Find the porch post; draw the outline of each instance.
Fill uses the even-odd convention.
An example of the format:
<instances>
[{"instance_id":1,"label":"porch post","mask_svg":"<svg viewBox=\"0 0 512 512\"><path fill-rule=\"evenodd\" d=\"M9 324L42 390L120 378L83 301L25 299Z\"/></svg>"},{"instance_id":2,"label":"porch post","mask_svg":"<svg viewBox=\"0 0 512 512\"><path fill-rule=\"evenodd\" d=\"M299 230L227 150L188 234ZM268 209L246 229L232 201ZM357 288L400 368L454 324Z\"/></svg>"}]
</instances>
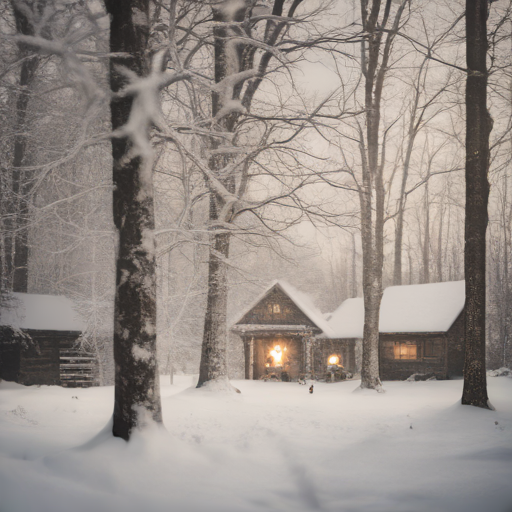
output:
<instances>
[{"instance_id":1,"label":"porch post","mask_svg":"<svg viewBox=\"0 0 512 512\"><path fill-rule=\"evenodd\" d=\"M253 380L254 378L254 338L252 335L249 342L249 380Z\"/></svg>"},{"instance_id":2,"label":"porch post","mask_svg":"<svg viewBox=\"0 0 512 512\"><path fill-rule=\"evenodd\" d=\"M305 355L305 369L306 379L312 379L312 344L311 333L307 332L309 333L305 333L304 343Z\"/></svg>"}]
</instances>

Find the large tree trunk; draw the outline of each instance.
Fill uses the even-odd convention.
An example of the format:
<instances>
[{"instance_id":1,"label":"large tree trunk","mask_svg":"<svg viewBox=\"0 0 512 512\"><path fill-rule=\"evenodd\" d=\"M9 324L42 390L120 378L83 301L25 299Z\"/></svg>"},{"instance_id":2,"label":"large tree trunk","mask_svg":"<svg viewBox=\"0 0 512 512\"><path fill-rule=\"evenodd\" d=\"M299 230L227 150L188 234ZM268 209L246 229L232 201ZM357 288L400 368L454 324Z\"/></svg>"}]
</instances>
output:
<instances>
[{"instance_id":1,"label":"large tree trunk","mask_svg":"<svg viewBox=\"0 0 512 512\"><path fill-rule=\"evenodd\" d=\"M201 387L208 381L228 379L227 364L227 304L228 292L227 269L227 259L229 255L230 237L229 233L218 234L214 231L210 239L207 300L202 346L199 379L196 387ZM213 9L213 19L220 23L213 28L214 42L215 82L218 83L231 73L235 73L241 70L244 63L231 58L227 50L229 35L228 30L221 23L230 21L230 15L236 21L241 22L244 18L247 6L242 1L237 13L232 14L221 4L219 9ZM223 205L223 200L215 191L210 189L210 199L209 220L214 223L219 220L219 215ZM219 131L234 132L237 115L233 114L220 120L217 124ZM220 171L229 163L229 157L215 156L210 159L210 169L218 176ZM223 106L222 95L217 92L212 92L212 117L216 118ZM235 181L233 176L218 179L229 193L235 193ZM219 145L218 139L213 137L211 144L215 150ZM238 57L242 59L239 51Z\"/></svg>"},{"instance_id":2,"label":"large tree trunk","mask_svg":"<svg viewBox=\"0 0 512 512\"><path fill-rule=\"evenodd\" d=\"M116 266L116 288L114 322L115 396L113 423L113 435L128 440L134 428L142 427L148 422L162 422L156 351L156 272L154 231L154 211L151 160L133 153L133 145L127 137L112 140L114 195L113 209L115 225L118 231L118 246ZM126 79L115 66L125 66L140 76L147 74L146 55L149 33L149 0L105 0L106 8L111 17L110 38L110 51L130 53L131 58L111 58L110 69L110 84L113 92L118 92L125 84ZM129 97L112 100L111 107L112 127L114 131L127 123L131 111L133 98Z\"/></svg>"},{"instance_id":3,"label":"large tree trunk","mask_svg":"<svg viewBox=\"0 0 512 512\"><path fill-rule=\"evenodd\" d=\"M212 380L227 380L226 348L227 344L227 275L226 260L229 254L230 235L225 232L226 225L232 224L237 215L234 203L230 209L232 197L242 199L247 190L249 163L244 164L244 169L230 170L226 168L232 161L232 156L226 154L212 157L209 163L211 173L217 180L216 187L207 179L210 190L210 219L212 226L220 225L223 232L217 232L214 226L210 241L208 290L206 315L198 387ZM214 44L215 81L217 84L227 77L253 69L255 52L258 45L241 42L251 38L251 30L244 26L246 18L250 16L255 3L251 0L226 0L212 4L213 18L216 23L213 28ZM270 61L276 53L270 50L263 53L257 65L258 73L246 78L238 78L234 84L223 91L216 90L212 94L212 106L213 128L220 132L235 134L242 105L245 111L249 112L255 94L265 76ZM269 48L277 46L279 38L286 32L288 21L276 22L277 18L283 15L284 0L274 0L272 14L275 18L267 21L264 39ZM296 10L303 0L293 0L285 18L293 18ZM216 150L220 148L220 138L211 136L211 149ZM232 104L239 102L239 107L231 110Z\"/></svg>"},{"instance_id":4,"label":"large tree trunk","mask_svg":"<svg viewBox=\"0 0 512 512\"><path fill-rule=\"evenodd\" d=\"M366 142L361 131L362 186L359 191L361 214L361 233L363 257L363 267L362 272L365 318L363 332L363 348L361 374L361 388L380 389L379 360L378 361L380 303L382 295L382 285L384 194L382 176L383 169L379 162L380 103L385 72L384 63L380 62L380 55L383 33L377 27L381 2L374 2L369 13L366 0L361 0L361 11L363 28L367 36L367 42L362 42L362 68L365 90ZM386 1L383 25L386 26L391 0Z\"/></svg>"},{"instance_id":5,"label":"large tree trunk","mask_svg":"<svg viewBox=\"0 0 512 512\"><path fill-rule=\"evenodd\" d=\"M492 128L492 122L487 107L487 69L486 65L487 47L487 30L488 0L466 0L466 42L467 62L466 103L466 199L465 222L465 275L466 283L465 336L466 350L464 370L464 385L462 399L462 404L472 405L484 408L490 408L487 394L485 356L486 274L486 232L488 220L487 208L488 204L489 186L487 174L489 163L489 135Z\"/></svg>"},{"instance_id":6,"label":"large tree trunk","mask_svg":"<svg viewBox=\"0 0 512 512\"><path fill-rule=\"evenodd\" d=\"M29 255L28 240L29 209L30 201L29 195L31 190L31 173L21 167L26 164L27 146L27 114L32 85L40 62L40 57L24 44L20 43L19 48L19 55L22 60L16 105L16 114L14 132L11 196L8 205L10 219L6 224L7 233L4 256L7 281L3 285L15 292L28 292L28 259ZM11 1L18 34L34 36L34 29L31 22L27 17L26 13L17 2ZM40 0L33 7L33 15L38 17L44 8L46 1Z\"/></svg>"},{"instance_id":7,"label":"large tree trunk","mask_svg":"<svg viewBox=\"0 0 512 512\"><path fill-rule=\"evenodd\" d=\"M229 254L229 234L213 235L214 240L209 254L207 306L205 319L199 378L197 388L209 381L223 379L227 380L227 299L228 293L227 268L225 260Z\"/></svg>"}]
</instances>

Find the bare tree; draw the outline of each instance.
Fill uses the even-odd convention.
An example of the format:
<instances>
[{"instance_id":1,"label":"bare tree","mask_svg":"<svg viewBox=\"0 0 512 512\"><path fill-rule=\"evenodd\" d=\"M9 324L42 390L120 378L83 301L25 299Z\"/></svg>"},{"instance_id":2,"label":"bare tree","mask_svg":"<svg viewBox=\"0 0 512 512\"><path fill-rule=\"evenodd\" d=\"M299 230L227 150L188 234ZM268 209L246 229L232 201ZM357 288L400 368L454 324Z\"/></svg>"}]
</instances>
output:
<instances>
[{"instance_id":1,"label":"bare tree","mask_svg":"<svg viewBox=\"0 0 512 512\"><path fill-rule=\"evenodd\" d=\"M2 254L5 264L4 285L16 292L27 292L28 284L28 235L30 192L32 181L32 173L27 168L27 149L30 118L28 114L32 88L40 63L41 57L33 47L19 41L18 46L21 65L18 84L12 146L12 159L10 177L11 192L5 197L8 213L4 234L5 242L5 249ZM29 5L12 0L11 5L15 21L17 33L29 36L40 35L45 29L45 12L46 0L38 0Z\"/></svg>"},{"instance_id":2,"label":"bare tree","mask_svg":"<svg viewBox=\"0 0 512 512\"><path fill-rule=\"evenodd\" d=\"M246 0L239 3L225 1L213 6L213 18L217 23L214 29L214 81L212 100L212 132L209 143L211 155L205 175L210 192L210 208L209 221L212 232L209 260L207 301L198 388L210 381L227 380L226 352L227 326L227 263L234 222L247 212L255 216L266 227L269 221L257 212L270 204L284 203L284 199L293 195L294 191L303 187L308 180L305 176L298 184L290 187L278 172L274 172L275 181L280 189L287 188L286 192L279 191L260 201L247 201L250 180L256 175L250 173L256 158L268 148L285 147L303 130L312 115L301 115L286 121L282 113L271 111L258 116L251 111L256 94L271 72L275 72L270 61L277 60L276 68L289 66L284 57L316 45L323 39L314 35L302 39L290 36L290 27L302 20L296 13L303 0L284 1L274 0L271 11L257 12L256 3ZM275 121L283 120L280 130L275 128ZM250 150L242 150L244 141ZM266 174L273 174L259 164ZM293 207L297 208L298 199Z\"/></svg>"},{"instance_id":3,"label":"bare tree","mask_svg":"<svg viewBox=\"0 0 512 512\"><path fill-rule=\"evenodd\" d=\"M364 79L364 97L366 134L360 126L360 146L362 169L362 181L359 187L359 194L361 210L361 232L363 255L363 288L365 316L363 338L363 355L361 375L361 387L380 390L381 386L378 356L379 334L379 316L382 293L382 275L384 252L384 233L385 191L383 175L385 163L385 154L379 154L381 131L381 100L386 74L389 67L393 43L400 27L403 13L410 0L401 0L391 19L392 1L373 1L370 7L368 0L361 0L361 18L364 37L362 45L361 67Z\"/></svg>"},{"instance_id":4,"label":"bare tree","mask_svg":"<svg viewBox=\"0 0 512 512\"><path fill-rule=\"evenodd\" d=\"M411 84L412 97L408 111L409 118L404 138L405 140L404 148L401 155L401 177L400 190L398 196L395 217L393 284L398 285L402 284L402 245L403 239L405 210L408 197L412 190L416 189L416 185L407 189L412 158L418 136L422 130L426 127L441 113L448 107L441 102L443 94L449 86L451 79L451 73L448 73L447 77L430 95L427 86L427 81L430 69L428 56L424 58L419 67L417 75ZM446 34L444 34L431 44L431 52L442 42Z\"/></svg>"}]
</instances>

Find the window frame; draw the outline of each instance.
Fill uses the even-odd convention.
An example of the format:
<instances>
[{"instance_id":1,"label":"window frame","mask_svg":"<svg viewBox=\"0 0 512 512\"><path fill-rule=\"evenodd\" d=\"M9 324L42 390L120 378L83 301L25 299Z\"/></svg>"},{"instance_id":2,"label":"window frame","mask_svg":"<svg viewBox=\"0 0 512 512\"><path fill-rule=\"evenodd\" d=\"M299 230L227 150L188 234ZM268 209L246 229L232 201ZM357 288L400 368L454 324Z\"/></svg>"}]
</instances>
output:
<instances>
[{"instance_id":1,"label":"window frame","mask_svg":"<svg viewBox=\"0 0 512 512\"><path fill-rule=\"evenodd\" d=\"M398 361L420 361L418 346L418 342L416 341L403 340L393 341L393 359L391 360ZM414 347L414 357L400 357L396 357L397 353L397 349L398 347L398 352L400 356L402 355L402 345L409 347Z\"/></svg>"},{"instance_id":2,"label":"window frame","mask_svg":"<svg viewBox=\"0 0 512 512\"><path fill-rule=\"evenodd\" d=\"M430 360L437 359L440 357L439 356L436 352L435 347L436 349L436 340L434 339L427 339L423 341L423 358L426 359ZM429 346L428 354L427 352L427 346Z\"/></svg>"}]
</instances>

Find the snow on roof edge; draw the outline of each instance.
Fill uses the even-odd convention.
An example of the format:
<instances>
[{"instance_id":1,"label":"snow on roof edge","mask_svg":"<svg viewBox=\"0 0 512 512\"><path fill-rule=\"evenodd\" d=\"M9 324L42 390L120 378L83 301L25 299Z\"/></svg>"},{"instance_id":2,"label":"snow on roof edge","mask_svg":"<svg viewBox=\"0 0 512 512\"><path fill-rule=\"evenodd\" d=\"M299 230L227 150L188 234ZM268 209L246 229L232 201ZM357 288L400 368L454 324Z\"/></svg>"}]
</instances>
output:
<instances>
[{"instance_id":1,"label":"snow on roof edge","mask_svg":"<svg viewBox=\"0 0 512 512\"><path fill-rule=\"evenodd\" d=\"M23 329L58 331L68 331L83 332L86 327L85 323L76 310L73 301L65 296L53 295L31 294L18 292L14 292L10 294L14 300L13 307L3 306L0 310L0 325Z\"/></svg>"},{"instance_id":2,"label":"snow on roof edge","mask_svg":"<svg viewBox=\"0 0 512 512\"><path fill-rule=\"evenodd\" d=\"M264 289L264 291L259 294L256 299L250 302L248 306L242 310L242 313L236 316L234 321L228 322L230 326L230 329L235 325L239 323L249 311L261 301L267 294L278 282L277 280L274 280L269 286Z\"/></svg>"},{"instance_id":3,"label":"snow on roof edge","mask_svg":"<svg viewBox=\"0 0 512 512\"><path fill-rule=\"evenodd\" d=\"M465 302L464 280L414 285L391 286L385 289L381 304L379 330L381 334L396 333L447 332L460 315L463 310ZM364 314L364 307L363 298L352 298L345 301L334 311L329 322L337 338L362 338L363 334Z\"/></svg>"},{"instance_id":4,"label":"snow on roof edge","mask_svg":"<svg viewBox=\"0 0 512 512\"><path fill-rule=\"evenodd\" d=\"M301 311L327 336L334 334L327 322L324 318L322 313L317 309L312 300L307 294L298 290L287 282L280 279L277 283L281 288L290 298Z\"/></svg>"}]
</instances>

